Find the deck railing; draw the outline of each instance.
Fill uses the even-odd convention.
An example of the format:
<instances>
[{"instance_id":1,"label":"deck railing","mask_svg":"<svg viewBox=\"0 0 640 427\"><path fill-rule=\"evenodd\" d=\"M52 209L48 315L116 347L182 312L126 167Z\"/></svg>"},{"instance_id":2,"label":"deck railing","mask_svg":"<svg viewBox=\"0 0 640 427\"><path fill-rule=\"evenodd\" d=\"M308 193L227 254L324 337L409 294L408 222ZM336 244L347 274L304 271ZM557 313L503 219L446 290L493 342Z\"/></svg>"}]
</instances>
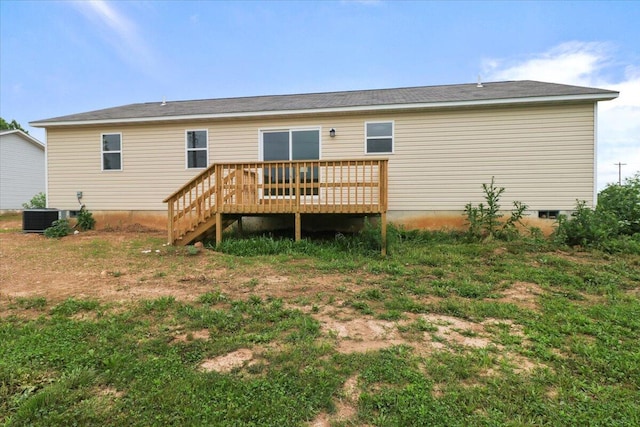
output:
<instances>
[{"instance_id":1,"label":"deck railing","mask_svg":"<svg viewBox=\"0 0 640 427\"><path fill-rule=\"evenodd\" d=\"M168 205L170 243L174 243L184 235L210 222L212 217L219 214L249 215L294 213L299 214L381 214L387 211L387 159L355 159L351 160L287 161L230 163L213 164L165 200Z\"/></svg>"}]
</instances>

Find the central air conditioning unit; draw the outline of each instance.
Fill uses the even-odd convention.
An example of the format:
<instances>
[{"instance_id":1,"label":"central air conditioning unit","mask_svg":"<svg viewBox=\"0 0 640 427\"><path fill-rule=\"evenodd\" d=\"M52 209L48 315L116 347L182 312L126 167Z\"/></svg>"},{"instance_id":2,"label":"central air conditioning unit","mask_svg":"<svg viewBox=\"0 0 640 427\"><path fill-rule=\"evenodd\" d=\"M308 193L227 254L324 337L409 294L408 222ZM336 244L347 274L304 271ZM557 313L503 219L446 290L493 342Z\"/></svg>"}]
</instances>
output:
<instances>
[{"instance_id":1,"label":"central air conditioning unit","mask_svg":"<svg viewBox=\"0 0 640 427\"><path fill-rule=\"evenodd\" d=\"M23 233L43 233L48 228L52 226L53 222L59 220L60 213L58 209L28 209L23 211Z\"/></svg>"}]
</instances>

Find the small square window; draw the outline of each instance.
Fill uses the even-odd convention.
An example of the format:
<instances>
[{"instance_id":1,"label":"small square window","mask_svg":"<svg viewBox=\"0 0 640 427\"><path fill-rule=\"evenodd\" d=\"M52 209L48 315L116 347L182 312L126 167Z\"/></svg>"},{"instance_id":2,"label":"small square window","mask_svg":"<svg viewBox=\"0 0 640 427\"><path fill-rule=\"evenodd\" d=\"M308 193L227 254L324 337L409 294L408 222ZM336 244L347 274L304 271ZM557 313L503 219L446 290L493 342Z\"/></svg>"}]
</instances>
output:
<instances>
[{"instance_id":1,"label":"small square window","mask_svg":"<svg viewBox=\"0 0 640 427\"><path fill-rule=\"evenodd\" d=\"M393 153L393 122L369 122L365 124L366 132L366 144L365 151L367 154L386 153Z\"/></svg>"}]
</instances>

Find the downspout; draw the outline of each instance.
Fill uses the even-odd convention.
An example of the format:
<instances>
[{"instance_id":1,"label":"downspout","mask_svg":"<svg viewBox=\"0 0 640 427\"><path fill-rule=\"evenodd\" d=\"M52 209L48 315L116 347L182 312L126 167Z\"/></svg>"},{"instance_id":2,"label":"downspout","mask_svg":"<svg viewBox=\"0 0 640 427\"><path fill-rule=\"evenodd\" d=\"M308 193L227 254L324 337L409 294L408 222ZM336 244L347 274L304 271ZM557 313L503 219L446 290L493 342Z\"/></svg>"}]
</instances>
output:
<instances>
[{"instance_id":1,"label":"downspout","mask_svg":"<svg viewBox=\"0 0 640 427\"><path fill-rule=\"evenodd\" d=\"M45 207L49 208L49 191L48 168L48 137L47 128L45 128L45 152L44 150L45 158Z\"/></svg>"},{"instance_id":2,"label":"downspout","mask_svg":"<svg viewBox=\"0 0 640 427\"><path fill-rule=\"evenodd\" d=\"M598 183L597 168L598 146L597 142L598 138L598 104L597 100L594 104L594 149L593 172L594 181L593 184L593 203L592 208L595 208L597 205L597 199L598 189L597 191Z\"/></svg>"}]
</instances>

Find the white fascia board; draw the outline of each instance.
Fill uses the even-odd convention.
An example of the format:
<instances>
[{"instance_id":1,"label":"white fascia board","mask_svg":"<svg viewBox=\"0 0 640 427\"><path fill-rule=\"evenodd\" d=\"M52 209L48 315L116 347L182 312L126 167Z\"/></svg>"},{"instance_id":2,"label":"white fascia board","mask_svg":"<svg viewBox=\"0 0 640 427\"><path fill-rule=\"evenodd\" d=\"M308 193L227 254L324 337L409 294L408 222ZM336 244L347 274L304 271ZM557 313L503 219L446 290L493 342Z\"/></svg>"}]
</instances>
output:
<instances>
[{"instance_id":1,"label":"white fascia board","mask_svg":"<svg viewBox=\"0 0 640 427\"><path fill-rule=\"evenodd\" d=\"M145 117L137 118L104 119L73 121L45 122L31 122L30 125L34 127L46 127L67 126L134 123L199 120L206 119L245 118L273 116L353 112L385 111L419 109L463 107L532 103L552 102L589 101L601 101L615 99L619 95L605 94L585 94L581 95L551 96L481 100L461 101L454 101L402 104L390 104L344 107L314 108L310 109L259 111L205 114Z\"/></svg>"}]
</instances>

